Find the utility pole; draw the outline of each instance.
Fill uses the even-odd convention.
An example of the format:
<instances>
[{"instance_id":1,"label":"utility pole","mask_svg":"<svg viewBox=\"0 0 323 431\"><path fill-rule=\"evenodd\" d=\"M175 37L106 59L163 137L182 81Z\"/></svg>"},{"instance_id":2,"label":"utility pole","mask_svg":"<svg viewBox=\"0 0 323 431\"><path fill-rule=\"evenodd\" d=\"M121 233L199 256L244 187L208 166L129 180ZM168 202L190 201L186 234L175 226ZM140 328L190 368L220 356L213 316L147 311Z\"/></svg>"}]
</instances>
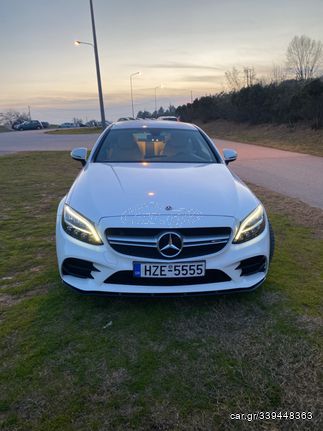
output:
<instances>
[{"instance_id":1,"label":"utility pole","mask_svg":"<svg viewBox=\"0 0 323 431\"><path fill-rule=\"evenodd\" d=\"M101 122L102 128L105 128L105 116L104 105L102 87L100 70L99 59L97 44L96 32L93 6L93 2L94 1L90 0L91 21L92 23L93 43L95 59L97 78L98 89L99 99L101 118Z\"/></svg>"},{"instance_id":2,"label":"utility pole","mask_svg":"<svg viewBox=\"0 0 323 431\"><path fill-rule=\"evenodd\" d=\"M141 74L141 72L135 72L130 75L130 86L131 98L132 114L133 119L134 117L134 108L133 91L133 77L142 75Z\"/></svg>"},{"instance_id":3,"label":"utility pole","mask_svg":"<svg viewBox=\"0 0 323 431\"><path fill-rule=\"evenodd\" d=\"M165 86L162 84L159 85L155 87L154 86L155 96L155 115L156 113L155 117L157 118L158 114L157 116L157 89L161 89Z\"/></svg>"},{"instance_id":4,"label":"utility pole","mask_svg":"<svg viewBox=\"0 0 323 431\"><path fill-rule=\"evenodd\" d=\"M158 86L156 87L155 88L155 118L157 118L157 88L159 88L159 86Z\"/></svg>"}]
</instances>

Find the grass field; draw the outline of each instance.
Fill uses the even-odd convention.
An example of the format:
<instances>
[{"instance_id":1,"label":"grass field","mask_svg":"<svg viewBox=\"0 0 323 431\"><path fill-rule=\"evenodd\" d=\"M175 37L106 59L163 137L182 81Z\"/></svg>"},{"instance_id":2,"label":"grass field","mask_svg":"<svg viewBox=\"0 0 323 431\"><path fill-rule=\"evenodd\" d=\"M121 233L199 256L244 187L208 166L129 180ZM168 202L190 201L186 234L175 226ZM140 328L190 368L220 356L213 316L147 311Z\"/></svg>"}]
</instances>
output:
<instances>
[{"instance_id":1,"label":"grass field","mask_svg":"<svg viewBox=\"0 0 323 431\"><path fill-rule=\"evenodd\" d=\"M297 126L294 128L287 127L286 125L249 125L245 123L238 123L220 120L205 124L200 125L212 138L216 138L255 144L291 151L310 154L318 156L323 156L323 130L316 131L303 126Z\"/></svg>"},{"instance_id":2,"label":"grass field","mask_svg":"<svg viewBox=\"0 0 323 431\"><path fill-rule=\"evenodd\" d=\"M79 127L81 128L70 129L66 128L52 130L45 132L47 134L62 135L87 134L95 134L100 133L102 132L102 128L98 127L94 127L90 128L86 127Z\"/></svg>"},{"instance_id":3,"label":"grass field","mask_svg":"<svg viewBox=\"0 0 323 431\"><path fill-rule=\"evenodd\" d=\"M3 132L10 132L11 130L6 127L0 125L0 133Z\"/></svg>"},{"instance_id":4,"label":"grass field","mask_svg":"<svg viewBox=\"0 0 323 431\"><path fill-rule=\"evenodd\" d=\"M320 381L322 344L323 212L309 207L299 202L255 187L267 208L276 233L276 251L269 277L263 287L250 294L186 299L123 299L79 296L60 283L56 266L54 229L56 205L68 189L80 166L64 152L41 154L33 153L0 157L1 197L0 258L0 429L8 431L117 430L202 430L322 430ZM313 420L234 421L229 418L230 413L248 413L257 411L313 411Z\"/></svg>"}]
</instances>

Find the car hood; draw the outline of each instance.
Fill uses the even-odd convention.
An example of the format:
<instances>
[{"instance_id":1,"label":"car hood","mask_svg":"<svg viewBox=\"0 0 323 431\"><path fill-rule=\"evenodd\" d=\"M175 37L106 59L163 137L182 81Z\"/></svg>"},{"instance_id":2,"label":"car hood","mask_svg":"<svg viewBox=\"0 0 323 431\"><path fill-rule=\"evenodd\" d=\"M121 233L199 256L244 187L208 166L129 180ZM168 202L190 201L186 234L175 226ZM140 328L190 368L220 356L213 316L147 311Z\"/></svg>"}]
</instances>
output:
<instances>
[{"instance_id":1,"label":"car hood","mask_svg":"<svg viewBox=\"0 0 323 431\"><path fill-rule=\"evenodd\" d=\"M142 215L196 214L203 215L229 216L241 220L255 208L259 202L251 192L224 164L142 163L116 163L112 164L98 163L88 163L75 181L66 199L66 203L92 221L97 222L104 217L131 215L135 216Z\"/></svg>"}]
</instances>

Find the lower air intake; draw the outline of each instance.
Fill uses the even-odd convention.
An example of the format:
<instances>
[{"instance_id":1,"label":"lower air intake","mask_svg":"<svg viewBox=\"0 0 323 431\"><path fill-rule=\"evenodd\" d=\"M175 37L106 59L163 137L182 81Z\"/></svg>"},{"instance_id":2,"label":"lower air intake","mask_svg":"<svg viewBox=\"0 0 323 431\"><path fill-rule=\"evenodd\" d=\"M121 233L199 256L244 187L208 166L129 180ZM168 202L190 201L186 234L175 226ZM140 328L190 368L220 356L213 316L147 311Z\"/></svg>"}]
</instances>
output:
<instances>
[{"instance_id":1,"label":"lower air intake","mask_svg":"<svg viewBox=\"0 0 323 431\"><path fill-rule=\"evenodd\" d=\"M69 258L65 259L62 265L62 271L63 275L69 275L80 278L89 278L93 279L93 276L91 274L92 271L97 271L99 270L94 267L93 263L85 260L74 258Z\"/></svg>"},{"instance_id":2,"label":"lower air intake","mask_svg":"<svg viewBox=\"0 0 323 431\"><path fill-rule=\"evenodd\" d=\"M241 269L241 276L247 275L251 275L257 273L266 271L267 261L266 257L262 255L258 255L260 256L257 256L242 260L239 265L236 269Z\"/></svg>"}]
</instances>

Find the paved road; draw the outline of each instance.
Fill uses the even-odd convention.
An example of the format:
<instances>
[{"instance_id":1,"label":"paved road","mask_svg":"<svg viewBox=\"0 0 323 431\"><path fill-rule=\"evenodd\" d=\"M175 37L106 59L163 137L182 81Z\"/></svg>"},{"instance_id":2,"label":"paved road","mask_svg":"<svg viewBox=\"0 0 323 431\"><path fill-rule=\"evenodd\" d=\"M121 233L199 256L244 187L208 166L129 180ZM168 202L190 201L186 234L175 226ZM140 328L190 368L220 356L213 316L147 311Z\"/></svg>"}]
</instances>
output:
<instances>
[{"instance_id":1,"label":"paved road","mask_svg":"<svg viewBox=\"0 0 323 431\"><path fill-rule=\"evenodd\" d=\"M310 205L323 209L323 157L319 157L253 145L221 140L214 140L219 148L234 148L238 153L238 160L230 165L235 172L245 181L255 184L291 197L297 198Z\"/></svg>"},{"instance_id":2,"label":"paved road","mask_svg":"<svg viewBox=\"0 0 323 431\"><path fill-rule=\"evenodd\" d=\"M232 169L244 180L301 200L306 203L323 209L323 157L318 157L268 148L259 146L214 139L219 149L228 148L236 149L238 153L238 160L231 164ZM41 131L28 131L24 132L18 132L0 133L0 154L21 151L37 151L69 150L78 146L92 147L98 135L48 135Z\"/></svg>"},{"instance_id":3,"label":"paved road","mask_svg":"<svg viewBox=\"0 0 323 431\"><path fill-rule=\"evenodd\" d=\"M70 150L76 147L83 147L91 148L95 142L98 136L97 134L64 135L53 135L47 134L42 130L34 130L36 131L6 132L0 133L0 155L10 153L25 151L47 151Z\"/></svg>"}]
</instances>

